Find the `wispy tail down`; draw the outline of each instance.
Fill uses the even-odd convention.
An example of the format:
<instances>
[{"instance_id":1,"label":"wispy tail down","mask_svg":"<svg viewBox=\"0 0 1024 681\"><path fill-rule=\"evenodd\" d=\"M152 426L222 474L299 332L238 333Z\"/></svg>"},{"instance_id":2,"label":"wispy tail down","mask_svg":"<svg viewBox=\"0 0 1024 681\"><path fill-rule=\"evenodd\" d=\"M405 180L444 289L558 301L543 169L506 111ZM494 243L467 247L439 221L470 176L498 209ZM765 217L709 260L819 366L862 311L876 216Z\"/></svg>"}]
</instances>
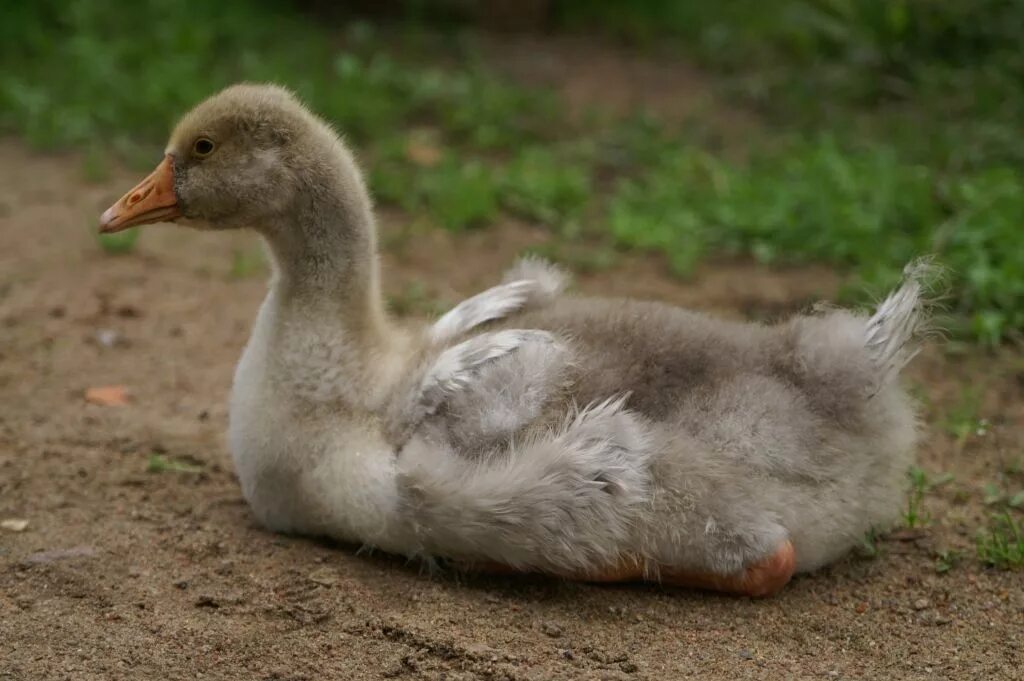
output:
<instances>
[{"instance_id":1,"label":"wispy tail down","mask_svg":"<svg viewBox=\"0 0 1024 681\"><path fill-rule=\"evenodd\" d=\"M933 329L930 323L935 298L928 293L942 277L942 269L930 258L922 258L909 263L904 269L904 279L901 285L883 301L866 325L865 347L878 368L882 384L896 376L920 350L919 341Z\"/></svg>"}]
</instances>

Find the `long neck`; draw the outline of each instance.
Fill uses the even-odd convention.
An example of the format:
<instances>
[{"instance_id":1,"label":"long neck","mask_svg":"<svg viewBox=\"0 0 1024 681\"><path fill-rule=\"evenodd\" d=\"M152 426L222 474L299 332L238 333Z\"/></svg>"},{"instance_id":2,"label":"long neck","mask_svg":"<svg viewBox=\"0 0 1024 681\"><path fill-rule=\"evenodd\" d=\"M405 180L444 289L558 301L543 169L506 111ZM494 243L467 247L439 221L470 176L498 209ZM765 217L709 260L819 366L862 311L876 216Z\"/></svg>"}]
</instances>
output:
<instances>
[{"instance_id":1,"label":"long neck","mask_svg":"<svg viewBox=\"0 0 1024 681\"><path fill-rule=\"evenodd\" d=\"M333 136L325 136L321 144L313 146L303 157L308 176L297 178L298 193L276 220L259 229L269 246L275 270L271 293L260 315L261 332L270 354L266 361L283 385L295 395L317 402L340 402L356 409L380 410L390 391L401 378L411 355L414 338L404 329L391 325L385 312L380 287L375 229L369 197L353 160ZM335 153L317 158L317 151L325 148Z\"/></svg>"},{"instance_id":2,"label":"long neck","mask_svg":"<svg viewBox=\"0 0 1024 681\"><path fill-rule=\"evenodd\" d=\"M269 246L275 270L274 287L280 303L315 320L336 322L352 341L372 345L380 343L389 331L381 294L375 229L369 198L354 168L342 168L342 172L320 179L303 183L304 188L285 215L271 228L261 230Z\"/></svg>"}]
</instances>

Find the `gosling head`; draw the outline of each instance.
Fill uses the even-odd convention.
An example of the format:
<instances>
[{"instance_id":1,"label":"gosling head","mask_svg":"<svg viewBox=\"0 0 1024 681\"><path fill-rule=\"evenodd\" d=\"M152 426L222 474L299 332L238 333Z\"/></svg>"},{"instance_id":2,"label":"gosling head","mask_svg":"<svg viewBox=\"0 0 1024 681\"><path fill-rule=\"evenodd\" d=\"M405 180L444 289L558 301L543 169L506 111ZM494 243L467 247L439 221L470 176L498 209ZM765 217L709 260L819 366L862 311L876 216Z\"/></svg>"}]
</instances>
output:
<instances>
[{"instance_id":1,"label":"gosling head","mask_svg":"<svg viewBox=\"0 0 1024 681\"><path fill-rule=\"evenodd\" d=\"M171 136L163 159L155 170L101 215L100 232L116 232L133 226L158 222L177 222L204 229L251 227L266 232L288 223L287 216L295 211L298 193L331 177L330 151L340 151L342 159L350 158L331 128L311 113L287 91L274 85L234 85L202 102L180 120Z\"/></svg>"}]
</instances>

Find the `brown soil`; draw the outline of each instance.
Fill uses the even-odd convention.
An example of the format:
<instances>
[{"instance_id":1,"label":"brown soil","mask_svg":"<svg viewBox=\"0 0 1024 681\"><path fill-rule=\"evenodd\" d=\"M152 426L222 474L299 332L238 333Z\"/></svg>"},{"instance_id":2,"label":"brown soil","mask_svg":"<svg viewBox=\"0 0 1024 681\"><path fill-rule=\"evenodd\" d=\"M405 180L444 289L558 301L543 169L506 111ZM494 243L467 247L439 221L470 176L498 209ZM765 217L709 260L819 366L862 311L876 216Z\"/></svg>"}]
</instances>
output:
<instances>
[{"instance_id":1,"label":"brown soil","mask_svg":"<svg viewBox=\"0 0 1024 681\"><path fill-rule=\"evenodd\" d=\"M238 490L223 439L230 375L265 287L262 272L232 276L233 255L257 249L248 235L202 234L163 226L148 228L133 255L115 257L100 252L91 233L99 212L138 178L124 173L101 185L83 185L75 158L34 156L15 142L0 143L0 520L26 519L25 530L0 529L0 679L418 679L935 678L972 679L1021 678L1024 611L1023 574L985 569L973 556L973 535L985 521L982 486L999 481L1024 449L1024 362L1019 354L945 356L934 349L915 363L908 378L926 399L922 467L956 476L924 500L933 521L923 530L903 531L883 541L877 559L853 558L820 573L798 578L774 600L754 601L644 586L597 586L546 579L428 576L402 560L309 539L274 535L258 528ZM774 317L835 292L839 277L826 270L773 271L741 261L704 267L690 283L671 280L657 259L631 257L614 269L582 278L584 292L638 295L737 316ZM456 238L435 231L404 236L398 216L384 216L385 268L389 290L400 296L417 280L429 294L451 301L489 285L522 248L544 242L544 231L514 223ZM957 445L941 423L971 387L984 392L980 412L992 422L988 433ZM84 390L104 385L126 385L130 404L117 407L86 403ZM197 467L200 472L146 471L152 454ZM963 551L962 562L943 575L936 571L936 553L947 548Z\"/></svg>"}]
</instances>

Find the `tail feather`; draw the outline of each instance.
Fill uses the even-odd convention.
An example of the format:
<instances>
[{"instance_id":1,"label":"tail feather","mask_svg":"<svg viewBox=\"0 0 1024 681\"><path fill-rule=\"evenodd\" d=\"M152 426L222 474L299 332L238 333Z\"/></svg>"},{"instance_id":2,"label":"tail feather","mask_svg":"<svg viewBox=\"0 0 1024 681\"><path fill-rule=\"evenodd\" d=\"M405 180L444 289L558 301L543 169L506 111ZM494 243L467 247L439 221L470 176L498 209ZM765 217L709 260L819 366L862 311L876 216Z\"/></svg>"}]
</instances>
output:
<instances>
[{"instance_id":1,"label":"tail feather","mask_svg":"<svg viewBox=\"0 0 1024 681\"><path fill-rule=\"evenodd\" d=\"M896 376L920 351L919 342L930 328L931 310L935 301L928 296L928 290L940 274L940 268L929 259L919 259L908 264L904 269L904 282L879 305L876 312L867 322L865 332L865 347L879 371L883 383Z\"/></svg>"}]
</instances>

